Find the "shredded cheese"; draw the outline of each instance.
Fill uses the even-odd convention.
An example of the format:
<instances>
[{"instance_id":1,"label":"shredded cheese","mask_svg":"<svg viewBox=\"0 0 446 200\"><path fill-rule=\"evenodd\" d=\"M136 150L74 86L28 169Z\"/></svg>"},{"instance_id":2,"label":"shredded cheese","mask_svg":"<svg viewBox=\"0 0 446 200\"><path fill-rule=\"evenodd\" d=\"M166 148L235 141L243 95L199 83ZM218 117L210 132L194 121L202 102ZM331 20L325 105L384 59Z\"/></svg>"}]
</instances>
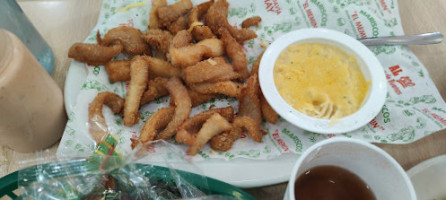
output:
<instances>
[{"instance_id":1,"label":"shredded cheese","mask_svg":"<svg viewBox=\"0 0 446 200\"><path fill-rule=\"evenodd\" d=\"M145 6L146 4L146 2L136 2L138 3L133 3L117 9L116 8L115 13L122 12L124 12L132 8Z\"/></svg>"},{"instance_id":2,"label":"shredded cheese","mask_svg":"<svg viewBox=\"0 0 446 200\"><path fill-rule=\"evenodd\" d=\"M213 66L217 64L218 63L211 59L208 59L208 61L212 66L213 64Z\"/></svg>"},{"instance_id":3,"label":"shredded cheese","mask_svg":"<svg viewBox=\"0 0 446 200\"><path fill-rule=\"evenodd\" d=\"M202 22L198 21L194 22L190 25L190 26L188 30L190 33L192 31L195 26L200 26L204 25Z\"/></svg>"}]
</instances>

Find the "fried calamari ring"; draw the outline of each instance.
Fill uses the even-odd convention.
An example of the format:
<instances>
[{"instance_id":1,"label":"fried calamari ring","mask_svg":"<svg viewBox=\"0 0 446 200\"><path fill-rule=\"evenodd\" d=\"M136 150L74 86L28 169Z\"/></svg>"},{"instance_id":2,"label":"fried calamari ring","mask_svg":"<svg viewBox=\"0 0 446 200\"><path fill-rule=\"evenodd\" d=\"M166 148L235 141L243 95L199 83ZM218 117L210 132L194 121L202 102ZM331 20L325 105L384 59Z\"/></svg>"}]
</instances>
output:
<instances>
[{"instance_id":1,"label":"fried calamari ring","mask_svg":"<svg viewBox=\"0 0 446 200\"><path fill-rule=\"evenodd\" d=\"M262 19L258 16L253 16L251 17L246 19L242 22L241 27L244 28L248 28L252 26L254 26L258 27L258 25L261 21Z\"/></svg>"},{"instance_id":2,"label":"fried calamari ring","mask_svg":"<svg viewBox=\"0 0 446 200\"><path fill-rule=\"evenodd\" d=\"M213 137L216 135L220 134L220 133L228 130L232 127L230 123L218 113L215 113L205 122L200 130L197 134L195 140L194 140L192 145L190 145L189 150L188 148L187 154L192 155L196 155L201 148Z\"/></svg>"},{"instance_id":3,"label":"fried calamari ring","mask_svg":"<svg viewBox=\"0 0 446 200\"><path fill-rule=\"evenodd\" d=\"M235 72L236 71L241 71L247 68L247 61L246 56L241 45L234 39L227 29L224 28L220 29L221 35L222 33L221 40L223 41L227 54L231 59L233 63Z\"/></svg>"},{"instance_id":4,"label":"fried calamari ring","mask_svg":"<svg viewBox=\"0 0 446 200\"><path fill-rule=\"evenodd\" d=\"M153 141L158 131L166 127L169 122L171 121L174 114L175 108L173 107L164 107L166 108L161 108L159 109L149 117L145 124L140 133L140 137L139 138L140 142L144 143L148 142Z\"/></svg>"},{"instance_id":5,"label":"fried calamari ring","mask_svg":"<svg viewBox=\"0 0 446 200\"><path fill-rule=\"evenodd\" d=\"M123 121L125 126L132 126L138 122L140 116L138 112L139 107L142 96L147 86L148 78L149 68L147 64L141 56L137 56L132 59L132 62L130 68L130 81L128 87L126 96L125 101L123 116L124 117Z\"/></svg>"},{"instance_id":6,"label":"fried calamari ring","mask_svg":"<svg viewBox=\"0 0 446 200\"><path fill-rule=\"evenodd\" d=\"M171 33L168 31L163 30L159 29L149 29L148 32L143 35L142 38L144 40L149 44L154 47L156 47L157 51L161 51L164 54L168 53L169 47L173 37Z\"/></svg>"},{"instance_id":7,"label":"fried calamari ring","mask_svg":"<svg viewBox=\"0 0 446 200\"><path fill-rule=\"evenodd\" d=\"M148 89L143 93L141 100L140 105L143 105L148 103L158 98L165 96L167 96L169 93L165 86L168 81L168 79L166 78L157 77L154 79L149 81L148 85Z\"/></svg>"},{"instance_id":8,"label":"fried calamari ring","mask_svg":"<svg viewBox=\"0 0 446 200\"><path fill-rule=\"evenodd\" d=\"M94 100L90 103L89 108L88 116L89 120L89 131L91 135L98 145L102 141L104 136L108 134L108 130L103 113L103 105L107 105L111 109L113 113L120 113L124 105L124 99L117 95L111 92L102 92L98 93Z\"/></svg>"},{"instance_id":9,"label":"fried calamari ring","mask_svg":"<svg viewBox=\"0 0 446 200\"><path fill-rule=\"evenodd\" d=\"M119 41L109 46L102 46L98 44L80 43L76 43L71 46L68 53L68 57L87 64L90 65L103 65L109 61L115 56L119 54L123 49L123 47Z\"/></svg>"},{"instance_id":10,"label":"fried calamari ring","mask_svg":"<svg viewBox=\"0 0 446 200\"><path fill-rule=\"evenodd\" d=\"M143 33L138 29L132 27L126 26L120 26L115 28L111 29L105 34L103 38L97 41L101 41L100 45L107 46L111 45L117 41L120 41L124 48L123 52L133 54L143 54L151 55L151 51L149 46L147 44L141 37Z\"/></svg>"},{"instance_id":11,"label":"fried calamari ring","mask_svg":"<svg viewBox=\"0 0 446 200\"><path fill-rule=\"evenodd\" d=\"M238 99L239 101L239 107L237 116L247 116L251 118L260 126L262 118L260 105L259 94L259 85L258 81L257 76L251 76L248 80L248 82L246 86L242 89L241 94Z\"/></svg>"},{"instance_id":12,"label":"fried calamari ring","mask_svg":"<svg viewBox=\"0 0 446 200\"><path fill-rule=\"evenodd\" d=\"M232 65L228 64L223 57L215 57L217 58L212 58L200 62L183 70L183 77L187 84L192 84L204 82L215 82L231 80L239 78L241 74L234 72Z\"/></svg>"},{"instance_id":13,"label":"fried calamari ring","mask_svg":"<svg viewBox=\"0 0 446 200\"><path fill-rule=\"evenodd\" d=\"M187 21L185 17L184 16L180 16L177 20L167 26L167 29L174 35L178 33L178 32L182 30L186 30L188 27Z\"/></svg>"},{"instance_id":14,"label":"fried calamari ring","mask_svg":"<svg viewBox=\"0 0 446 200\"><path fill-rule=\"evenodd\" d=\"M158 8L157 11L159 22L162 26L167 26L172 22L176 20L181 16L186 14L186 13L192 9L193 5L191 1L192 0L181 0L176 3L172 5L161 7Z\"/></svg>"},{"instance_id":15,"label":"fried calamari ring","mask_svg":"<svg viewBox=\"0 0 446 200\"><path fill-rule=\"evenodd\" d=\"M105 68L109 76L109 80L112 82L115 82L126 81L130 80L130 70L131 60L113 60L115 61L110 61L105 64Z\"/></svg>"},{"instance_id":16,"label":"fried calamari ring","mask_svg":"<svg viewBox=\"0 0 446 200\"><path fill-rule=\"evenodd\" d=\"M218 82L212 83L208 82L188 85L190 88L195 91L199 93L206 94L222 94L233 97L237 97L240 96L241 91L243 87L243 84L234 82L232 81L220 81L222 82Z\"/></svg>"},{"instance_id":17,"label":"fried calamari ring","mask_svg":"<svg viewBox=\"0 0 446 200\"><path fill-rule=\"evenodd\" d=\"M149 22L148 29L156 29L161 28L161 24L160 26L159 21L157 13L157 9L160 7L168 6L166 0L152 0L152 7L149 14Z\"/></svg>"},{"instance_id":18,"label":"fried calamari ring","mask_svg":"<svg viewBox=\"0 0 446 200\"><path fill-rule=\"evenodd\" d=\"M187 90L179 78L173 77L166 83L166 87L170 94L173 99L174 97L175 109L174 115L165 129L158 135L157 135L156 139L168 139L173 136L176 132L177 127L181 125L189 116L191 109L191 101Z\"/></svg>"}]
</instances>

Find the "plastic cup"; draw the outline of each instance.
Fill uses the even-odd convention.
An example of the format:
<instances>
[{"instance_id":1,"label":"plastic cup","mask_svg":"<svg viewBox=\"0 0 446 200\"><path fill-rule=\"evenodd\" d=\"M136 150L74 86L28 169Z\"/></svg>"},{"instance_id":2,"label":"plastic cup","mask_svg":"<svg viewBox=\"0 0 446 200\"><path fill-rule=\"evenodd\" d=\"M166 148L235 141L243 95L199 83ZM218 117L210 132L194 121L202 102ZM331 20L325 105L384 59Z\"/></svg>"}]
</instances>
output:
<instances>
[{"instance_id":1,"label":"plastic cup","mask_svg":"<svg viewBox=\"0 0 446 200\"><path fill-rule=\"evenodd\" d=\"M349 171L360 177L371 189L377 199L409 200L416 199L415 190L408 176L399 164L388 154L383 150L371 144L361 140L345 138L332 138L318 143L306 150L298 160L293 168L284 198L286 200L295 200L294 192L295 182L300 175L312 167L324 165L328 165L340 167Z\"/></svg>"},{"instance_id":2,"label":"plastic cup","mask_svg":"<svg viewBox=\"0 0 446 200\"><path fill-rule=\"evenodd\" d=\"M8 30L16 35L20 39L49 74L51 74L53 70L54 66L54 56L52 50L46 42L41 36L29 20L15 0L0 0L0 28Z\"/></svg>"}]
</instances>

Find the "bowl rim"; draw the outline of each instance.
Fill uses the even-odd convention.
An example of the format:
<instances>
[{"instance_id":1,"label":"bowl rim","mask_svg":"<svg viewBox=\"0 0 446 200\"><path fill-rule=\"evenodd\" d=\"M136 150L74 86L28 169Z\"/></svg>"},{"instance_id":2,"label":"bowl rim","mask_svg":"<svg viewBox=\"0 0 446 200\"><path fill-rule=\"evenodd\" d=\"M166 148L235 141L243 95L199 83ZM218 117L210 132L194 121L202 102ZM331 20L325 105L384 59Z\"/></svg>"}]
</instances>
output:
<instances>
[{"instance_id":1,"label":"bowl rim","mask_svg":"<svg viewBox=\"0 0 446 200\"><path fill-rule=\"evenodd\" d=\"M357 145L365 147L377 153L388 161L391 165L391 167L395 168L401 176L405 183L407 184L411 199L416 199L416 195L414 187L408 175L402 167L392 156L382 149L366 141L351 138L339 137L335 137L325 140L321 141L310 147L304 152L302 154L296 162L291 172L287 187L288 193L286 193L290 199L294 199L294 189L295 181L298 177L297 176L297 172L301 166L303 162L308 156L312 152L316 151L324 146L335 143L347 143L351 145Z\"/></svg>"},{"instance_id":2,"label":"bowl rim","mask_svg":"<svg viewBox=\"0 0 446 200\"><path fill-rule=\"evenodd\" d=\"M386 98L387 92L387 88L386 79L382 65L374 54L367 47L357 40L343 33L333 30L322 28L309 28L305 29L301 29L289 32L283 35L272 43L265 51L261 60L259 70L259 80L261 89L267 101L278 114L292 124L303 129L317 133L328 134L336 134L343 133L355 130L369 123L381 110ZM275 87L273 73L275 62L279 55L285 48L294 43L302 42L309 40L312 42L317 41L324 43L334 44L347 52L353 52L356 59L363 62L370 75L371 82L367 98L359 110L351 115L335 120L320 119L308 116L291 107L280 95Z\"/></svg>"}]
</instances>

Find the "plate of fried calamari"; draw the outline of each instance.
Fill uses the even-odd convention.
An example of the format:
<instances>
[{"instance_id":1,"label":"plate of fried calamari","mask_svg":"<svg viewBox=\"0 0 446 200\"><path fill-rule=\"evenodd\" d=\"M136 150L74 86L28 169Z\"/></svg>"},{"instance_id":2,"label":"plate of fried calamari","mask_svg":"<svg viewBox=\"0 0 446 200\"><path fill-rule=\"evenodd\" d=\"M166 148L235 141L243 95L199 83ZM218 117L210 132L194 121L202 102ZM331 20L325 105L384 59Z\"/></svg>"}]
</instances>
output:
<instances>
[{"instance_id":1,"label":"plate of fried calamari","mask_svg":"<svg viewBox=\"0 0 446 200\"><path fill-rule=\"evenodd\" d=\"M104 7L111 7L104 1L98 25L92 32L96 33L84 42L74 43L69 50L68 57L73 59L68 74L65 88L66 108L71 120L77 115L84 115L88 123L76 123L86 127L81 140L88 141L85 148L79 147L82 151L93 150L110 132L121 142L118 146L123 154L136 146L158 140L167 140L185 149L185 155L204 158L195 163L206 175L242 187L253 187L286 181L290 170L298 154L281 154L263 159L245 159L229 152L239 147L235 143L263 144L270 133L263 124L275 124L281 120L265 99L260 89L258 78L258 69L263 49L258 45L255 59L248 58L244 44L258 37L256 28L262 20L261 16L246 16L240 27L234 26L228 22L228 12L230 4L225 0L200 1L182 0L172 2L164 0L127 3L122 9L111 9L117 15L122 15L125 22L113 22L105 28L101 28L100 21L111 21L114 17L108 17ZM135 25L139 15L144 15L146 27ZM211 154L218 154L232 159L208 159ZM245 157L259 158L256 152L246 151ZM70 130L76 136L73 125L68 124L65 133ZM92 97L86 98L78 95L85 90ZM72 146L67 139L62 139L63 146ZM87 76L93 76L98 80L88 80ZM60 149L65 147L59 147L58 156L64 155ZM127 20L136 13L137 19ZM265 147L263 151L268 153L273 151ZM210 151L202 151L205 147Z\"/></svg>"}]
</instances>

